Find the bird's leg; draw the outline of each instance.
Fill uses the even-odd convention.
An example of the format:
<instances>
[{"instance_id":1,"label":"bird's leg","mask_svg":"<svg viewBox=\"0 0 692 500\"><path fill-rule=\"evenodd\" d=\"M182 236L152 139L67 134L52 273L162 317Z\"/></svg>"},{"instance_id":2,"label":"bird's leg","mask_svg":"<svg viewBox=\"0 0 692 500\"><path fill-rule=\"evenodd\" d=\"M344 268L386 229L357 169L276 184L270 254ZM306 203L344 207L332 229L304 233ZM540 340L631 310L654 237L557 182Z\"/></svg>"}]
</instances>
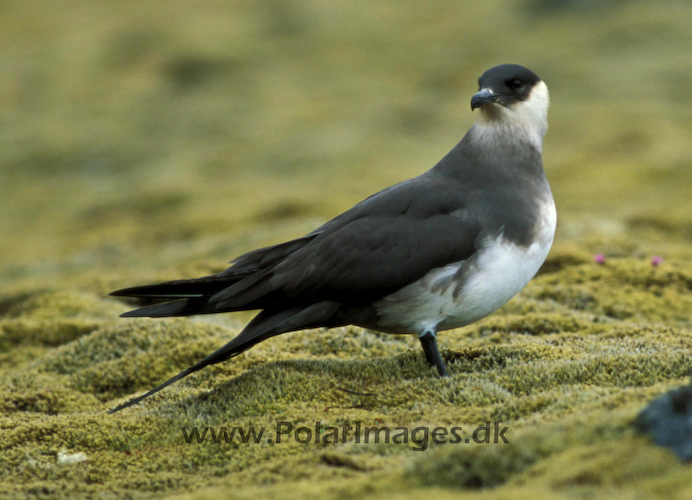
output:
<instances>
[{"instance_id":1,"label":"bird's leg","mask_svg":"<svg viewBox=\"0 0 692 500\"><path fill-rule=\"evenodd\" d=\"M448 377L449 374L443 361L436 343L436 333L432 330L428 330L419 336L419 337L427 362L431 365L435 366L438 372L441 377Z\"/></svg>"}]
</instances>

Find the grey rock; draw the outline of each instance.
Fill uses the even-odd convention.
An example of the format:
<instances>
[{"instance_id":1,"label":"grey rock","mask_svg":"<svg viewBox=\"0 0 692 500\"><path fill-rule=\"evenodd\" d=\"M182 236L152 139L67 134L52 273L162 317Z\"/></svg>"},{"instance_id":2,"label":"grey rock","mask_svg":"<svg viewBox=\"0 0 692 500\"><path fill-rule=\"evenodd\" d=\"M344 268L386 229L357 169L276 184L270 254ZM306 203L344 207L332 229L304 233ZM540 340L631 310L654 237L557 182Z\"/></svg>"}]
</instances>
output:
<instances>
[{"instance_id":1,"label":"grey rock","mask_svg":"<svg viewBox=\"0 0 692 500\"><path fill-rule=\"evenodd\" d=\"M669 448L675 452L682 461L692 461L692 384L669 392L653 400L638 416L636 426L641 433L650 435L657 445Z\"/></svg>"}]
</instances>

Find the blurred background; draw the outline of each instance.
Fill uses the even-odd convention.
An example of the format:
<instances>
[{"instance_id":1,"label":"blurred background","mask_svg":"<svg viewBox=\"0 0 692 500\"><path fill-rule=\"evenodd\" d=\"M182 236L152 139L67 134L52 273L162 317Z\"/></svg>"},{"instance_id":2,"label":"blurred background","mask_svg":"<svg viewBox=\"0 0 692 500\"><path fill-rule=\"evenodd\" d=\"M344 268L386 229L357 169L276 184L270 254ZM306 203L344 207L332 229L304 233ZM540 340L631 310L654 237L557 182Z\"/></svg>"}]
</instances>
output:
<instances>
[{"instance_id":1,"label":"blurred background","mask_svg":"<svg viewBox=\"0 0 692 500\"><path fill-rule=\"evenodd\" d=\"M112 275L109 286L216 270L242 251L304 234L370 194L431 168L462 136L475 119L469 105L479 74L493 65L510 62L528 66L548 82L552 100L544 161L558 206L559 226L555 249L638 257L654 251L672 259L688 257L692 228L690 139L692 135L692 3L685 1L514 0L510 1L405 0L370 2L337 0L131 1L3 1L0 5L0 197L0 277L2 281Z\"/></svg>"}]
</instances>

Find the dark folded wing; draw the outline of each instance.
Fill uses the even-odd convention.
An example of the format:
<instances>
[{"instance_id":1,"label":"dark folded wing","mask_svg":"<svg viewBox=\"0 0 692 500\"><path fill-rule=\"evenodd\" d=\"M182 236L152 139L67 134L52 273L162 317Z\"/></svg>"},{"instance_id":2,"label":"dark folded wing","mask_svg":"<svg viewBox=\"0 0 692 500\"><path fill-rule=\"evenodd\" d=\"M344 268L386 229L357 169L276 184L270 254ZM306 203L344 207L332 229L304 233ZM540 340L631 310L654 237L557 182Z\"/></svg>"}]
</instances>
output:
<instances>
[{"instance_id":1,"label":"dark folded wing","mask_svg":"<svg viewBox=\"0 0 692 500\"><path fill-rule=\"evenodd\" d=\"M234 284L210 298L210 302L219 310L242 308L260 308L282 302L336 300L346 303L366 303L399 289L421 278L430 270L469 258L476 251L476 240L482 229L481 221L475 220L465 208L460 189L448 180L420 177L385 190L370 198L321 227L308 242L276 263Z\"/></svg>"}]
</instances>

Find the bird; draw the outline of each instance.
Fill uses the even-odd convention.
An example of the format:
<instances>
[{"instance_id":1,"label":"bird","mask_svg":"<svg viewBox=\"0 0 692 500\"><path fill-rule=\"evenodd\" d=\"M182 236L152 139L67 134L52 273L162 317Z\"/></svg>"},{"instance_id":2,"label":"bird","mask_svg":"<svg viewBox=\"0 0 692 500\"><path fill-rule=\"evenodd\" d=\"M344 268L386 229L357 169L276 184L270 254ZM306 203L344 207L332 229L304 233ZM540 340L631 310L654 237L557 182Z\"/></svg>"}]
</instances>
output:
<instances>
[{"instance_id":1,"label":"bird","mask_svg":"<svg viewBox=\"0 0 692 500\"><path fill-rule=\"evenodd\" d=\"M438 332L466 326L487 316L509 301L533 278L549 254L556 227L556 208L542 162L543 141L548 125L549 92L544 81L531 70L516 64L502 64L486 70L478 80L478 92L471 97L471 112L478 110L477 120L457 144L430 170L376 193L302 237L249 252L237 257L225 271L195 279L177 280L113 291L112 296L169 299L125 313L121 317L168 317L256 310L260 311L235 338L159 386L110 410L111 414L138 403L175 382L210 365L223 362L276 335L305 329L332 328L353 325L389 334L414 334L419 338L428 366L435 367L440 377L450 376L437 344Z\"/></svg>"}]
</instances>

